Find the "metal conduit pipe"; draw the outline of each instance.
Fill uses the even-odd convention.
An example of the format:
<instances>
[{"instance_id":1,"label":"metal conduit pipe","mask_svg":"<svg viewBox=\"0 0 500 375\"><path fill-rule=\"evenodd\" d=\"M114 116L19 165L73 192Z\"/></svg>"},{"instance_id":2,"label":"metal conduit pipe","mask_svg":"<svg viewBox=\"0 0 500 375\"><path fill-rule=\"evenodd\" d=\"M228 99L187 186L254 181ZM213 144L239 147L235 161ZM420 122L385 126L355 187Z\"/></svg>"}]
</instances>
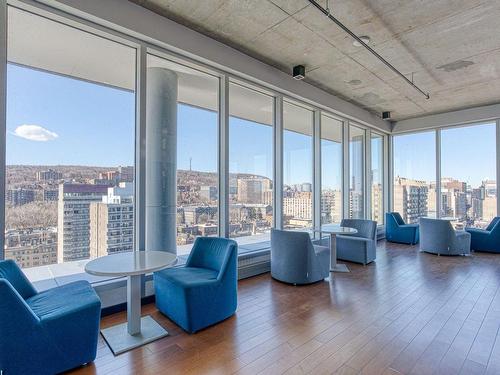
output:
<instances>
[{"instance_id":1,"label":"metal conduit pipe","mask_svg":"<svg viewBox=\"0 0 500 375\"><path fill-rule=\"evenodd\" d=\"M345 32L358 42L384 64L395 73L406 81L410 85L428 99L431 98L429 94L417 86L402 73L396 68L381 56L341 22L331 14L331 10L328 5L328 9L323 8L317 1L313 0L308 1L318 9Z\"/></svg>"}]
</instances>

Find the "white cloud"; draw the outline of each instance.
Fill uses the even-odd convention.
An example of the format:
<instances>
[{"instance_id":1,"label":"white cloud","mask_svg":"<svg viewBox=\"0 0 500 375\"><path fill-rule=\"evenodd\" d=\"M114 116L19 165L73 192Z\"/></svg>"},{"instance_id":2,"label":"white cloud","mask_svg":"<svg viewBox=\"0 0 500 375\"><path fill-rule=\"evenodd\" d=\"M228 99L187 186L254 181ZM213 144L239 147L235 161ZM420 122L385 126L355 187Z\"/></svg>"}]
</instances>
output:
<instances>
[{"instance_id":1,"label":"white cloud","mask_svg":"<svg viewBox=\"0 0 500 375\"><path fill-rule=\"evenodd\" d=\"M28 125L24 124L19 126L15 129L14 134L19 137L27 139L33 141L43 142L55 140L59 136L54 132L52 132L39 125Z\"/></svg>"}]
</instances>

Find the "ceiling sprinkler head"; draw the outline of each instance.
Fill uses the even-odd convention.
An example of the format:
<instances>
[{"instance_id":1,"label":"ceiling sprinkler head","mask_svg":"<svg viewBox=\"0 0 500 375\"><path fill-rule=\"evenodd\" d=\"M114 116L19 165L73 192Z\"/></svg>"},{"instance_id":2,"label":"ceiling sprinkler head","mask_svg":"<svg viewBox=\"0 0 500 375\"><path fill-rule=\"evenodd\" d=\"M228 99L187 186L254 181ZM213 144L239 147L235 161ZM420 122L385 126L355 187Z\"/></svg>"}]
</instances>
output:
<instances>
[{"instance_id":1,"label":"ceiling sprinkler head","mask_svg":"<svg viewBox=\"0 0 500 375\"><path fill-rule=\"evenodd\" d=\"M361 39L364 43L368 45L369 44L371 40L369 36L360 36L359 39ZM357 47L361 47L362 45L358 40L354 40L353 43L354 46Z\"/></svg>"}]
</instances>

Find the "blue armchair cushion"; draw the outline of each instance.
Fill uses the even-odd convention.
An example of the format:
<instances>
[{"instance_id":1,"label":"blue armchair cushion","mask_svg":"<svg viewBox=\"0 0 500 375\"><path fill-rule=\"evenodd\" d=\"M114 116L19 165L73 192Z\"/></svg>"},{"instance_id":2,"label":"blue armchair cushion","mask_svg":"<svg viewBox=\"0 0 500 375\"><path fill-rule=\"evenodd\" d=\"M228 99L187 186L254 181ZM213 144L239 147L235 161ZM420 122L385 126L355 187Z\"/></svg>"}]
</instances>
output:
<instances>
[{"instance_id":1,"label":"blue armchair cushion","mask_svg":"<svg viewBox=\"0 0 500 375\"><path fill-rule=\"evenodd\" d=\"M390 242L409 244L413 245L419 242L419 228L418 224L405 224L401 216L398 212L393 212L389 213L386 213L386 240Z\"/></svg>"},{"instance_id":2,"label":"blue armchair cushion","mask_svg":"<svg viewBox=\"0 0 500 375\"><path fill-rule=\"evenodd\" d=\"M2 302L0 306L0 369L4 370L4 374L54 374L66 371L94 360L96 356L101 304L98 297L88 282L84 281L75 282L39 293L32 295L25 299L21 295L11 283L9 277L1 277L0 282L0 297ZM15 263L0 262L0 268L16 267L18 271L12 270L2 275L14 275L14 283L19 282L18 272L21 272ZM32 287L23 290L29 290L34 287L25 279Z\"/></svg>"},{"instance_id":3,"label":"blue armchair cushion","mask_svg":"<svg viewBox=\"0 0 500 375\"><path fill-rule=\"evenodd\" d=\"M158 309L186 331L193 333L228 318L235 313L237 306L237 245L235 241L222 238L199 237L195 242L185 267L171 268L154 273L153 277L156 297L156 304Z\"/></svg>"},{"instance_id":4,"label":"blue armchair cushion","mask_svg":"<svg viewBox=\"0 0 500 375\"><path fill-rule=\"evenodd\" d=\"M471 236L471 249L475 251L489 252L494 253L500 253L500 217L495 217L485 230L481 229L473 228L466 228L466 230Z\"/></svg>"},{"instance_id":5,"label":"blue armchair cushion","mask_svg":"<svg viewBox=\"0 0 500 375\"><path fill-rule=\"evenodd\" d=\"M42 321L56 317L76 314L87 309L100 306L100 301L93 289L88 282L81 280L43 291L27 299L26 303L39 318Z\"/></svg>"},{"instance_id":6,"label":"blue armchair cushion","mask_svg":"<svg viewBox=\"0 0 500 375\"><path fill-rule=\"evenodd\" d=\"M158 272L157 276L161 278L177 284L182 285L186 287L198 285L199 283L217 282L218 272L210 269L201 268L193 267L179 267L171 269L167 272Z\"/></svg>"}]
</instances>

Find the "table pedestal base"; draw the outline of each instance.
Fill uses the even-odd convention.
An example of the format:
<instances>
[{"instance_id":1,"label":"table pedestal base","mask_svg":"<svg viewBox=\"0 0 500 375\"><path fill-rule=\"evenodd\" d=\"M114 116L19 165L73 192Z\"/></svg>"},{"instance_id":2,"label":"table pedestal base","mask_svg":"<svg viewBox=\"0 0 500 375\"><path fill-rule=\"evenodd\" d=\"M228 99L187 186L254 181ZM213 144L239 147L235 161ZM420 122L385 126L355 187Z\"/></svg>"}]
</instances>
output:
<instances>
[{"instance_id":1,"label":"table pedestal base","mask_svg":"<svg viewBox=\"0 0 500 375\"><path fill-rule=\"evenodd\" d=\"M350 271L347 266L348 265L342 264L337 263L334 267L330 268L330 272L341 272L346 273L350 272Z\"/></svg>"},{"instance_id":2,"label":"table pedestal base","mask_svg":"<svg viewBox=\"0 0 500 375\"><path fill-rule=\"evenodd\" d=\"M345 264L338 264L337 261L337 252L336 243L337 237L336 233L331 233L330 236L330 272L340 272L347 273L351 271L348 268Z\"/></svg>"},{"instance_id":3,"label":"table pedestal base","mask_svg":"<svg viewBox=\"0 0 500 375\"><path fill-rule=\"evenodd\" d=\"M127 323L117 325L101 330L101 334L115 355L117 355L146 344L168 335L167 331L150 316L143 316L141 320L140 332L134 335L130 335L128 332L128 327Z\"/></svg>"}]
</instances>

